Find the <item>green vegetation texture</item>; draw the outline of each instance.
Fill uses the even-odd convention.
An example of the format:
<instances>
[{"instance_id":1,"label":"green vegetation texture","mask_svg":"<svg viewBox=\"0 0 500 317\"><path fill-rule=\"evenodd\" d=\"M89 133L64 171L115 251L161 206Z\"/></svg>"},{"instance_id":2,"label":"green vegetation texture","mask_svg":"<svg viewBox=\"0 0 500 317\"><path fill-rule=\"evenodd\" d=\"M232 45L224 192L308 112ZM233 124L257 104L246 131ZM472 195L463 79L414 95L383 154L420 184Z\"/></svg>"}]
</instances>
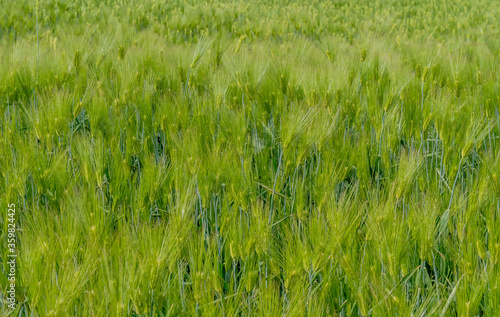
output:
<instances>
[{"instance_id":1,"label":"green vegetation texture","mask_svg":"<svg viewBox=\"0 0 500 317\"><path fill-rule=\"evenodd\" d=\"M500 316L500 2L477 0L271 1L1 0L0 5L0 240L0 315L23 316ZM17 246L16 310L7 308L7 204L16 204Z\"/></svg>"}]
</instances>

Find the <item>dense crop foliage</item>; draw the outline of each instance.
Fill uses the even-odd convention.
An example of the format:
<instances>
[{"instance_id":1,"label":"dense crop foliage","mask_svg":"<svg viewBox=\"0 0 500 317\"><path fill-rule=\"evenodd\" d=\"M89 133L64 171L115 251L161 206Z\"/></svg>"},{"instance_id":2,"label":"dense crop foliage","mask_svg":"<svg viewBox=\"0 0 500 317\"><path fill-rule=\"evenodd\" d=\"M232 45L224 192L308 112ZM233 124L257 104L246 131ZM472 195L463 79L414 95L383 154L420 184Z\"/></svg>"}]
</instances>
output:
<instances>
[{"instance_id":1,"label":"dense crop foliage","mask_svg":"<svg viewBox=\"0 0 500 317\"><path fill-rule=\"evenodd\" d=\"M500 31L500 7L496 1L471 0L401 1L187 1L5 0L0 2L0 216L1 314L17 316L353 316L496 316L500 315ZM2 299L8 287L5 209L12 202L18 206L17 310L11 312Z\"/></svg>"}]
</instances>

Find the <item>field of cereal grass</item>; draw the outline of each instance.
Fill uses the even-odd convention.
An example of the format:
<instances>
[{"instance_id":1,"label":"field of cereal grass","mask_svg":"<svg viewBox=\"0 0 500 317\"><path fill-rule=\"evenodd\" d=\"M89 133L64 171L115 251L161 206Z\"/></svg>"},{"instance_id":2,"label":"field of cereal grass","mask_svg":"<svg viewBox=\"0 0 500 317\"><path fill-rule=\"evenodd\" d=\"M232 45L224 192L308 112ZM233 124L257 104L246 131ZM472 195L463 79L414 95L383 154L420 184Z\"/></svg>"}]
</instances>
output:
<instances>
[{"instance_id":1,"label":"field of cereal grass","mask_svg":"<svg viewBox=\"0 0 500 317\"><path fill-rule=\"evenodd\" d=\"M8 0L0 2L0 249L0 312L6 316L500 316L500 31L500 6L496 1L470 0L252 1ZM8 207L16 204L16 305L9 309Z\"/></svg>"}]
</instances>

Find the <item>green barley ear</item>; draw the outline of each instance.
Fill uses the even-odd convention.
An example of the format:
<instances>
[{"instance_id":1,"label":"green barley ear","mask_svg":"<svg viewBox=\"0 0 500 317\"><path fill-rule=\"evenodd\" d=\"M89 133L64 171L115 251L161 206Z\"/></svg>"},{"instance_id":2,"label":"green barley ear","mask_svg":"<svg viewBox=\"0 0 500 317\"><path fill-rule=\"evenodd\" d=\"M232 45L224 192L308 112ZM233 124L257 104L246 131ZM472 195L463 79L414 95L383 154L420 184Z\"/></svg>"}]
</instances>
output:
<instances>
[{"instance_id":1,"label":"green barley ear","mask_svg":"<svg viewBox=\"0 0 500 317\"><path fill-rule=\"evenodd\" d=\"M486 250L483 242L479 240L476 241L476 246L478 254L481 259L484 259L486 256Z\"/></svg>"},{"instance_id":2,"label":"green barley ear","mask_svg":"<svg viewBox=\"0 0 500 317\"><path fill-rule=\"evenodd\" d=\"M387 111L394 101L395 97L393 92L391 92L388 98L385 103L384 107L384 111Z\"/></svg>"},{"instance_id":3,"label":"green barley ear","mask_svg":"<svg viewBox=\"0 0 500 317\"><path fill-rule=\"evenodd\" d=\"M490 133L494 126L493 121L484 121L477 124L471 123L472 127L467 130L465 138L464 146L462 149L461 154L462 158L468 155L472 150L480 145L483 141Z\"/></svg>"},{"instance_id":4,"label":"green barley ear","mask_svg":"<svg viewBox=\"0 0 500 317\"><path fill-rule=\"evenodd\" d=\"M194 69L197 65L200 60L207 50L211 43L211 41L207 39L204 38L199 41L197 46L195 50L193 60L190 66L191 69Z\"/></svg>"},{"instance_id":5,"label":"green barley ear","mask_svg":"<svg viewBox=\"0 0 500 317\"><path fill-rule=\"evenodd\" d=\"M246 37L246 35L243 35L243 37L242 35L238 41L235 51L235 53L236 55L239 51L242 45L242 44Z\"/></svg>"},{"instance_id":6,"label":"green barley ear","mask_svg":"<svg viewBox=\"0 0 500 317\"><path fill-rule=\"evenodd\" d=\"M500 178L498 172L500 169L500 153L497 153L497 157L496 161L493 157L485 158L484 164L488 178L488 183L489 187L495 197L499 198L500 196Z\"/></svg>"},{"instance_id":7,"label":"green barley ear","mask_svg":"<svg viewBox=\"0 0 500 317\"><path fill-rule=\"evenodd\" d=\"M492 249L491 253L490 262L493 264L491 265L496 265L498 262L499 257L500 253L500 244L498 243L497 243L493 246L495 247L490 249Z\"/></svg>"},{"instance_id":8,"label":"green barley ear","mask_svg":"<svg viewBox=\"0 0 500 317\"><path fill-rule=\"evenodd\" d=\"M414 184L417 178L417 174L420 169L422 165L422 159L415 155L405 155L400 159L400 163L398 169L398 173L395 180L394 185L394 192L396 200L401 199L404 195L410 191L410 189Z\"/></svg>"},{"instance_id":9,"label":"green barley ear","mask_svg":"<svg viewBox=\"0 0 500 317\"><path fill-rule=\"evenodd\" d=\"M459 95L459 91L460 87L458 80L454 80L453 89L453 90L458 98Z\"/></svg>"},{"instance_id":10,"label":"green barley ear","mask_svg":"<svg viewBox=\"0 0 500 317\"><path fill-rule=\"evenodd\" d=\"M422 81L425 82L427 81L428 77L429 67L425 67L422 74Z\"/></svg>"},{"instance_id":11,"label":"green barley ear","mask_svg":"<svg viewBox=\"0 0 500 317\"><path fill-rule=\"evenodd\" d=\"M217 46L215 58L215 68L217 69L221 66L222 62L222 58L223 52L221 51L219 46Z\"/></svg>"},{"instance_id":12,"label":"green barley ear","mask_svg":"<svg viewBox=\"0 0 500 317\"><path fill-rule=\"evenodd\" d=\"M118 54L120 59L123 60L125 56L126 52L126 48L125 50L124 46L121 45L119 48Z\"/></svg>"},{"instance_id":13,"label":"green barley ear","mask_svg":"<svg viewBox=\"0 0 500 317\"><path fill-rule=\"evenodd\" d=\"M180 82L184 82L186 79L186 75L184 70L181 65L182 64L178 64L177 67L177 72Z\"/></svg>"},{"instance_id":14,"label":"green barley ear","mask_svg":"<svg viewBox=\"0 0 500 317\"><path fill-rule=\"evenodd\" d=\"M192 63L191 63L190 67L191 69L194 68L201 58L201 55L199 54L195 54L195 56Z\"/></svg>"},{"instance_id":15,"label":"green barley ear","mask_svg":"<svg viewBox=\"0 0 500 317\"><path fill-rule=\"evenodd\" d=\"M337 104L340 103L341 99L341 90L339 89L337 89L335 93L335 101Z\"/></svg>"},{"instance_id":16,"label":"green barley ear","mask_svg":"<svg viewBox=\"0 0 500 317\"><path fill-rule=\"evenodd\" d=\"M481 85L482 83L482 76L481 71L478 71L476 75L478 85Z\"/></svg>"},{"instance_id":17,"label":"green barley ear","mask_svg":"<svg viewBox=\"0 0 500 317\"><path fill-rule=\"evenodd\" d=\"M327 58L331 61L329 62L333 62L335 58L334 53L333 54L330 50L326 50L326 52Z\"/></svg>"},{"instance_id":18,"label":"green barley ear","mask_svg":"<svg viewBox=\"0 0 500 317\"><path fill-rule=\"evenodd\" d=\"M81 54L79 50L76 50L74 55L73 62L74 67L77 69L79 68L81 61Z\"/></svg>"},{"instance_id":19,"label":"green barley ear","mask_svg":"<svg viewBox=\"0 0 500 317\"><path fill-rule=\"evenodd\" d=\"M364 62L366 58L367 52L366 48L363 48L362 52L361 53L361 62Z\"/></svg>"},{"instance_id":20,"label":"green barley ear","mask_svg":"<svg viewBox=\"0 0 500 317\"><path fill-rule=\"evenodd\" d=\"M421 69L421 65L419 64L417 64L415 68L415 74L417 78L420 77L421 77L421 73L422 73Z\"/></svg>"}]
</instances>

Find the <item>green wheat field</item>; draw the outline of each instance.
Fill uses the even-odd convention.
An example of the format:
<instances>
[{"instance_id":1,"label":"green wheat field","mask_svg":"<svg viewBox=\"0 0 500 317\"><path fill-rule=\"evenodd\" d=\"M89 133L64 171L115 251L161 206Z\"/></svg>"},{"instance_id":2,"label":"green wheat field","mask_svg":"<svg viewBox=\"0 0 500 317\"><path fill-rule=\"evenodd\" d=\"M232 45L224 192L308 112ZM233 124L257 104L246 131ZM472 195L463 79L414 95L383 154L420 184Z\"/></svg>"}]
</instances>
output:
<instances>
[{"instance_id":1,"label":"green wheat field","mask_svg":"<svg viewBox=\"0 0 500 317\"><path fill-rule=\"evenodd\" d=\"M484 0L401 0L320 1L270 0L230 1L174 0L0 0L0 316L500 316L500 2ZM14 280L9 275L13 253L15 257Z\"/></svg>"}]
</instances>

